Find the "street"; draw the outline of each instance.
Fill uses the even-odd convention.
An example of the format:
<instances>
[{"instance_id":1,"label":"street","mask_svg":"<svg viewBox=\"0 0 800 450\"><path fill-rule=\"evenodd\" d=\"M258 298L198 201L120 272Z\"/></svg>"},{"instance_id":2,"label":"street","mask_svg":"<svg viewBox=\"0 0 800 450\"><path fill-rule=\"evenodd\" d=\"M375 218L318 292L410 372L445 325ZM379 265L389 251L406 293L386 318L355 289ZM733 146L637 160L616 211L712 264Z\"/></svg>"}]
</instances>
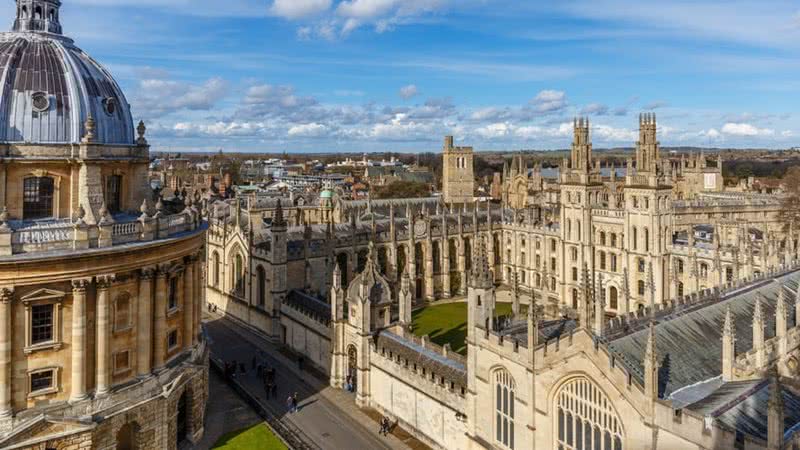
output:
<instances>
[{"instance_id":1,"label":"street","mask_svg":"<svg viewBox=\"0 0 800 450\"><path fill-rule=\"evenodd\" d=\"M249 393L256 396L263 406L286 426L294 432L295 436L313 448L326 449L397 449L408 448L394 436L383 437L378 435L378 425L356 407L351 394L331 388L308 373L300 374L296 364L277 351L272 344L243 328L215 315L206 315L205 326L208 333L212 357L228 362L245 363L246 373L237 373L236 378ZM263 364L276 369L276 377L278 389L277 397L267 398L261 381L252 367L253 356ZM286 405L286 398L296 392L298 396L299 412L290 414ZM210 403L216 402L214 398L209 398Z\"/></svg>"}]
</instances>

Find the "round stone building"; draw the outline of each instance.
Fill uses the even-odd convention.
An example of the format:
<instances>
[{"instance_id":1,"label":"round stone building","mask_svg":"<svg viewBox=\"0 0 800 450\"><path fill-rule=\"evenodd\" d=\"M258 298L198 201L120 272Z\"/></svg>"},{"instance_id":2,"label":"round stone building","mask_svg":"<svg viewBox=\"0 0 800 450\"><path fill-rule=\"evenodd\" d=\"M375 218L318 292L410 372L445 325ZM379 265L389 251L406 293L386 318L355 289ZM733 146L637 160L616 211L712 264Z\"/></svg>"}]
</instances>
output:
<instances>
[{"instance_id":1,"label":"round stone building","mask_svg":"<svg viewBox=\"0 0 800 450\"><path fill-rule=\"evenodd\" d=\"M102 448L107 449L175 449L202 437L208 378L207 351L201 328L204 247L206 227L193 197L163 201L154 197L148 182L149 148L142 122L135 129L127 99L109 72L62 34L59 0L18 0L13 31L0 34L0 449Z\"/></svg>"}]
</instances>

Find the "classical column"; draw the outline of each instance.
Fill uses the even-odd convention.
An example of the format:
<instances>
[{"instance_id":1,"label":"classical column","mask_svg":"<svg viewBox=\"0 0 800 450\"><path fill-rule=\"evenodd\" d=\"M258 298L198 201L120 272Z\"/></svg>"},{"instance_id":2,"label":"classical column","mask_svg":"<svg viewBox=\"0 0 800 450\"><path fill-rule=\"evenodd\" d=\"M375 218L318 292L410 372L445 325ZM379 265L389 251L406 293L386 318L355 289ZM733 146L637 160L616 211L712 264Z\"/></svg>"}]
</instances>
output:
<instances>
[{"instance_id":1,"label":"classical column","mask_svg":"<svg viewBox=\"0 0 800 450\"><path fill-rule=\"evenodd\" d=\"M194 344L198 341L201 330L201 323L204 304L204 300L206 291L203 270L204 270L203 259L200 255L195 261L194 268L196 297L194 305L195 309L193 329L192 335Z\"/></svg>"},{"instance_id":2,"label":"classical column","mask_svg":"<svg viewBox=\"0 0 800 450\"><path fill-rule=\"evenodd\" d=\"M153 335L153 305L152 280L155 268L142 268L139 277L139 294L137 326L137 373L140 377L144 377L150 374L152 367L151 363L152 359Z\"/></svg>"},{"instance_id":3,"label":"classical column","mask_svg":"<svg viewBox=\"0 0 800 450\"><path fill-rule=\"evenodd\" d=\"M13 288L1 288L0 291L0 419L9 418L13 413L11 401L11 384L12 356L11 352L12 346L12 306Z\"/></svg>"},{"instance_id":4,"label":"classical column","mask_svg":"<svg viewBox=\"0 0 800 450\"><path fill-rule=\"evenodd\" d=\"M194 257L190 257L187 262L184 274L183 305L184 333L183 343L185 348L190 347L194 341L194 316L195 310L194 308L196 300L194 297L193 285L195 284L194 271Z\"/></svg>"},{"instance_id":5,"label":"classical column","mask_svg":"<svg viewBox=\"0 0 800 450\"><path fill-rule=\"evenodd\" d=\"M169 268L168 264L163 264L158 267L158 271L156 277L155 302L155 310L154 315L155 321L154 332L154 356L153 360L155 369L158 370L164 367L166 348L166 325L167 291L167 272Z\"/></svg>"},{"instance_id":6,"label":"classical column","mask_svg":"<svg viewBox=\"0 0 800 450\"><path fill-rule=\"evenodd\" d=\"M87 399L85 370L86 364L86 289L91 282L90 278L72 280L73 291L71 353L71 389L70 402L74 403Z\"/></svg>"},{"instance_id":7,"label":"classical column","mask_svg":"<svg viewBox=\"0 0 800 450\"><path fill-rule=\"evenodd\" d=\"M96 337L96 397L107 395L110 388L111 375L110 372L110 341L111 327L110 323L109 290L111 284L114 280L114 274L102 275L96 277L97 286Z\"/></svg>"}]
</instances>

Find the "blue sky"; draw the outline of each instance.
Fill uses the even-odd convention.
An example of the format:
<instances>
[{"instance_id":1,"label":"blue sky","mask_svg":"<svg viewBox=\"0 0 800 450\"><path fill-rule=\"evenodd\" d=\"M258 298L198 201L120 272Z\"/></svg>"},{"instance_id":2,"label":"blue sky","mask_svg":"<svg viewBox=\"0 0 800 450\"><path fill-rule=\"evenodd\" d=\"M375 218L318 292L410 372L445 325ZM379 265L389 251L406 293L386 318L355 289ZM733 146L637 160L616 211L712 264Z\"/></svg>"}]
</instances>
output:
<instances>
[{"instance_id":1,"label":"blue sky","mask_svg":"<svg viewBox=\"0 0 800 450\"><path fill-rule=\"evenodd\" d=\"M800 118L797 111L800 87L800 4L796 1L699 0L650 2L611 0L507 1L483 0L63 0L62 22L66 35L110 69L125 90L136 117L148 123L150 140L156 150L327 151L437 151L444 134L454 134L459 142L485 150L547 149L569 146L572 116L590 116L595 147L631 145L635 142L638 113L657 112L662 145L783 148L800 145ZM0 10L11 24L14 4L7 0Z\"/></svg>"}]
</instances>

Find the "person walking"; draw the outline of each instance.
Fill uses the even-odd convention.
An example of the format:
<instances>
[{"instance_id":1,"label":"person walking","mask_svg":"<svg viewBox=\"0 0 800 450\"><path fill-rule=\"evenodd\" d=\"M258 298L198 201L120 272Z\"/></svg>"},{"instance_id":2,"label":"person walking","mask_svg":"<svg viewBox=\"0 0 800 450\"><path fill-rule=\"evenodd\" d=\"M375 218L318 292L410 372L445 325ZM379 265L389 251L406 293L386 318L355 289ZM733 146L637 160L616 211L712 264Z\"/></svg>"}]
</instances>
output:
<instances>
[{"instance_id":1,"label":"person walking","mask_svg":"<svg viewBox=\"0 0 800 450\"><path fill-rule=\"evenodd\" d=\"M294 412L293 403L293 398L290 394L287 398L286 403L286 405L289 411L289 413L293 413Z\"/></svg>"},{"instance_id":2,"label":"person walking","mask_svg":"<svg viewBox=\"0 0 800 450\"><path fill-rule=\"evenodd\" d=\"M298 412L298 396L296 391L292 396L292 405L293 411L294 413Z\"/></svg>"}]
</instances>

